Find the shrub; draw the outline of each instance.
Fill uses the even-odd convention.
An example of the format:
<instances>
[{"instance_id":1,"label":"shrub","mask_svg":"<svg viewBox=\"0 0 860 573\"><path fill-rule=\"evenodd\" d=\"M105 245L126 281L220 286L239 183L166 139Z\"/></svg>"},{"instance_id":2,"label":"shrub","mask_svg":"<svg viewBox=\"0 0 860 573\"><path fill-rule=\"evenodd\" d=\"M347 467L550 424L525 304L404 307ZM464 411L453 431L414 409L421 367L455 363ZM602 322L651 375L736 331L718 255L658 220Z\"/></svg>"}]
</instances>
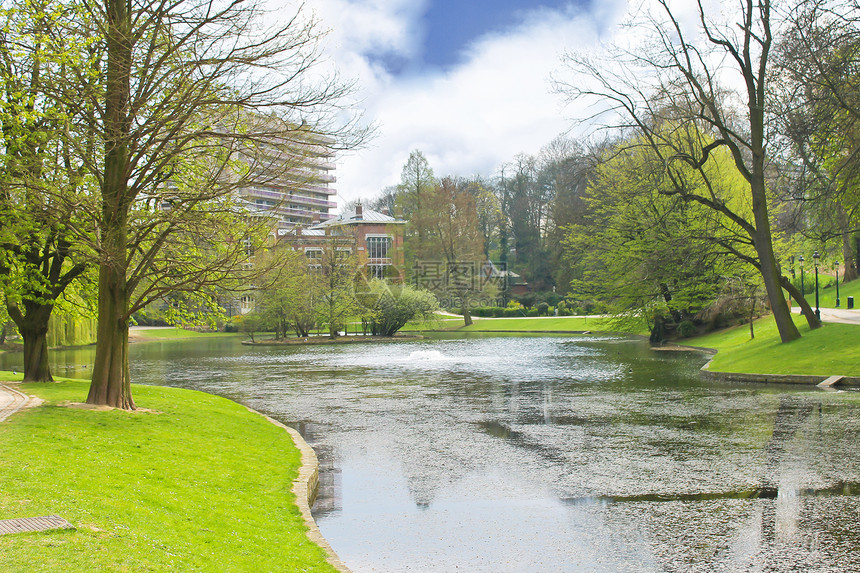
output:
<instances>
[{"instance_id":1,"label":"shrub","mask_svg":"<svg viewBox=\"0 0 860 573\"><path fill-rule=\"evenodd\" d=\"M679 323L677 327L677 331L680 337L685 338L695 335L697 330L695 324L690 320L684 320Z\"/></svg>"},{"instance_id":2,"label":"shrub","mask_svg":"<svg viewBox=\"0 0 860 573\"><path fill-rule=\"evenodd\" d=\"M540 316L545 316L548 314L549 308L549 304L546 302L542 302L538 304L537 309L537 315Z\"/></svg>"}]
</instances>

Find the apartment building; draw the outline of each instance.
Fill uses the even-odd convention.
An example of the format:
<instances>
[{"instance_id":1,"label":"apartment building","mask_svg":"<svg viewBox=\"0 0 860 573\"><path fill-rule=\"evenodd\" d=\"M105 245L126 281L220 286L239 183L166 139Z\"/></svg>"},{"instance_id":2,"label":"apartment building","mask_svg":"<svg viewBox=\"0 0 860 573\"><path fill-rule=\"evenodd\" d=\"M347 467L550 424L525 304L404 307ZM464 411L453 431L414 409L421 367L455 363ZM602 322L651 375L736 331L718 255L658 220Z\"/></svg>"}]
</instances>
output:
<instances>
[{"instance_id":1,"label":"apartment building","mask_svg":"<svg viewBox=\"0 0 860 573\"><path fill-rule=\"evenodd\" d=\"M333 196L338 192L330 185L336 182L334 156L330 141L325 137L305 131L300 137L292 136L286 151L271 148L262 152L256 148L251 168L257 172L254 185L240 188L238 193L245 206L253 213L272 218L278 230L285 230L325 221L335 218L331 211L338 206Z\"/></svg>"}]
</instances>

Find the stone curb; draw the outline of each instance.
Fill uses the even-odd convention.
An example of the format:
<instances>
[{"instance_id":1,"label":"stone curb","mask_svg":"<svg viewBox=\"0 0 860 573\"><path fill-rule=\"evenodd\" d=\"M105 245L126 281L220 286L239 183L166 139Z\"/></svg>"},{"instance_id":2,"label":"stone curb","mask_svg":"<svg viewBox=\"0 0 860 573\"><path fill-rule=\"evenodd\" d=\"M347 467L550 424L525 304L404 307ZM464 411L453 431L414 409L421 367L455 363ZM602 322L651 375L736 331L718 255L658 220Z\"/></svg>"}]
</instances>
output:
<instances>
[{"instance_id":1,"label":"stone curb","mask_svg":"<svg viewBox=\"0 0 860 573\"><path fill-rule=\"evenodd\" d=\"M700 370L702 376L708 379L733 382L745 382L779 384L788 384L809 385L816 386L829 378L829 376L819 375L789 375L767 374L741 373L710 371L708 368L711 363L710 359ZM844 376L837 385L841 386L860 386L860 377L852 377Z\"/></svg>"},{"instance_id":2,"label":"stone curb","mask_svg":"<svg viewBox=\"0 0 860 573\"><path fill-rule=\"evenodd\" d=\"M296 446L300 450L302 463L298 476L293 483L292 490L296 497L296 503L303 517L305 524L308 529L307 536L314 543L318 545L328 554L327 562L342 573L351 573L350 569L342 562L328 542L322 535L311 513L311 508L317 496L319 485L318 460L314 451L303 438L299 432L251 408L246 408L252 412L262 416L271 423L286 430L292 438Z\"/></svg>"}]
</instances>

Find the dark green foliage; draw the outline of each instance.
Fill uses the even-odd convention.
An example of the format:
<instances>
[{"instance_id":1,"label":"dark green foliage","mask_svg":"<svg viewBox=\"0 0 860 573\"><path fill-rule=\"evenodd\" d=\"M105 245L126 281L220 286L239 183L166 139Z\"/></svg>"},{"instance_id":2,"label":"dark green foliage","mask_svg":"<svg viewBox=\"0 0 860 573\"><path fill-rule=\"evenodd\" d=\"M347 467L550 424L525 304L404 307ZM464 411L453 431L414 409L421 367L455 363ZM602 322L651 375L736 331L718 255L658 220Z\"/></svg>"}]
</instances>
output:
<instances>
[{"instance_id":1,"label":"dark green foliage","mask_svg":"<svg viewBox=\"0 0 860 573\"><path fill-rule=\"evenodd\" d=\"M680 337L686 338L694 335L697 330L695 324L690 320L685 320L678 324L677 328L677 332Z\"/></svg>"}]
</instances>

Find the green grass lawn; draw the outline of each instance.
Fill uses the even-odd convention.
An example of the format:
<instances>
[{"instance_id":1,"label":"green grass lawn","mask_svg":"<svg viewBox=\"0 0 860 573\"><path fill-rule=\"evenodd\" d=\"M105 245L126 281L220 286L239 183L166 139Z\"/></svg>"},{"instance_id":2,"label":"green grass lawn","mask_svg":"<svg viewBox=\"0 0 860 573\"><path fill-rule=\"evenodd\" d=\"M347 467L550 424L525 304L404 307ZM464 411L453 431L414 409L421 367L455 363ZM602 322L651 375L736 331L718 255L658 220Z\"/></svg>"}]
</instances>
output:
<instances>
[{"instance_id":1,"label":"green grass lawn","mask_svg":"<svg viewBox=\"0 0 860 573\"><path fill-rule=\"evenodd\" d=\"M168 339L191 338L227 336L239 336L240 334L236 333L214 332L201 332L175 327L174 328L136 329L132 331L135 337L143 339Z\"/></svg>"},{"instance_id":2,"label":"green grass lawn","mask_svg":"<svg viewBox=\"0 0 860 573\"><path fill-rule=\"evenodd\" d=\"M840 283L839 288L839 295L841 303L840 308L847 308L847 296L854 296L855 308L860 308L860 280L855 280L846 284ZM827 308L831 308L835 307L836 299L836 289L834 284L826 288L821 288L819 292L820 306ZM814 291L806 295L808 301L814 308ZM814 284L814 274L811 279L809 275L805 278L812 283L807 282L807 289L810 284Z\"/></svg>"},{"instance_id":3,"label":"green grass lawn","mask_svg":"<svg viewBox=\"0 0 860 573\"><path fill-rule=\"evenodd\" d=\"M473 317L473 325L464 328L462 318L447 318L434 322L410 325L403 329L413 331L443 331L486 332L496 331L505 332L554 332L615 331L619 328L610 321L602 318L592 317L552 317L540 318L528 317L506 318L493 318ZM647 329L643 330L634 334L647 334Z\"/></svg>"},{"instance_id":4,"label":"green grass lawn","mask_svg":"<svg viewBox=\"0 0 860 573\"><path fill-rule=\"evenodd\" d=\"M846 324L826 323L822 328L810 331L803 316L793 315L802 335L800 339L785 344L781 343L773 318L768 316L754 322L755 339L750 340L749 325L740 326L699 337L680 341L684 344L715 349L719 351L710 365L710 371L781 374L836 375L860 376L860 326Z\"/></svg>"},{"instance_id":5,"label":"green grass lawn","mask_svg":"<svg viewBox=\"0 0 860 573\"><path fill-rule=\"evenodd\" d=\"M230 400L188 390L134 385L133 392L138 405L156 412L92 411L58 406L65 401L80 401L86 396L87 382L66 380L56 384L26 384L21 390L47 400L42 407L20 411L0 426L0 519L57 514L73 523L77 530L0 536L0 572L110 571L333 571L321 549L307 539L303 522L290 489L301 459L288 433ZM0 379L13 380L11 373L1 373Z\"/></svg>"},{"instance_id":6,"label":"green grass lawn","mask_svg":"<svg viewBox=\"0 0 860 573\"><path fill-rule=\"evenodd\" d=\"M526 317L520 318L479 318L473 318L474 322L471 326L460 329L466 331L520 331L527 332L550 331L597 331L610 330L611 326L604 318L567 317L531 318Z\"/></svg>"}]
</instances>

